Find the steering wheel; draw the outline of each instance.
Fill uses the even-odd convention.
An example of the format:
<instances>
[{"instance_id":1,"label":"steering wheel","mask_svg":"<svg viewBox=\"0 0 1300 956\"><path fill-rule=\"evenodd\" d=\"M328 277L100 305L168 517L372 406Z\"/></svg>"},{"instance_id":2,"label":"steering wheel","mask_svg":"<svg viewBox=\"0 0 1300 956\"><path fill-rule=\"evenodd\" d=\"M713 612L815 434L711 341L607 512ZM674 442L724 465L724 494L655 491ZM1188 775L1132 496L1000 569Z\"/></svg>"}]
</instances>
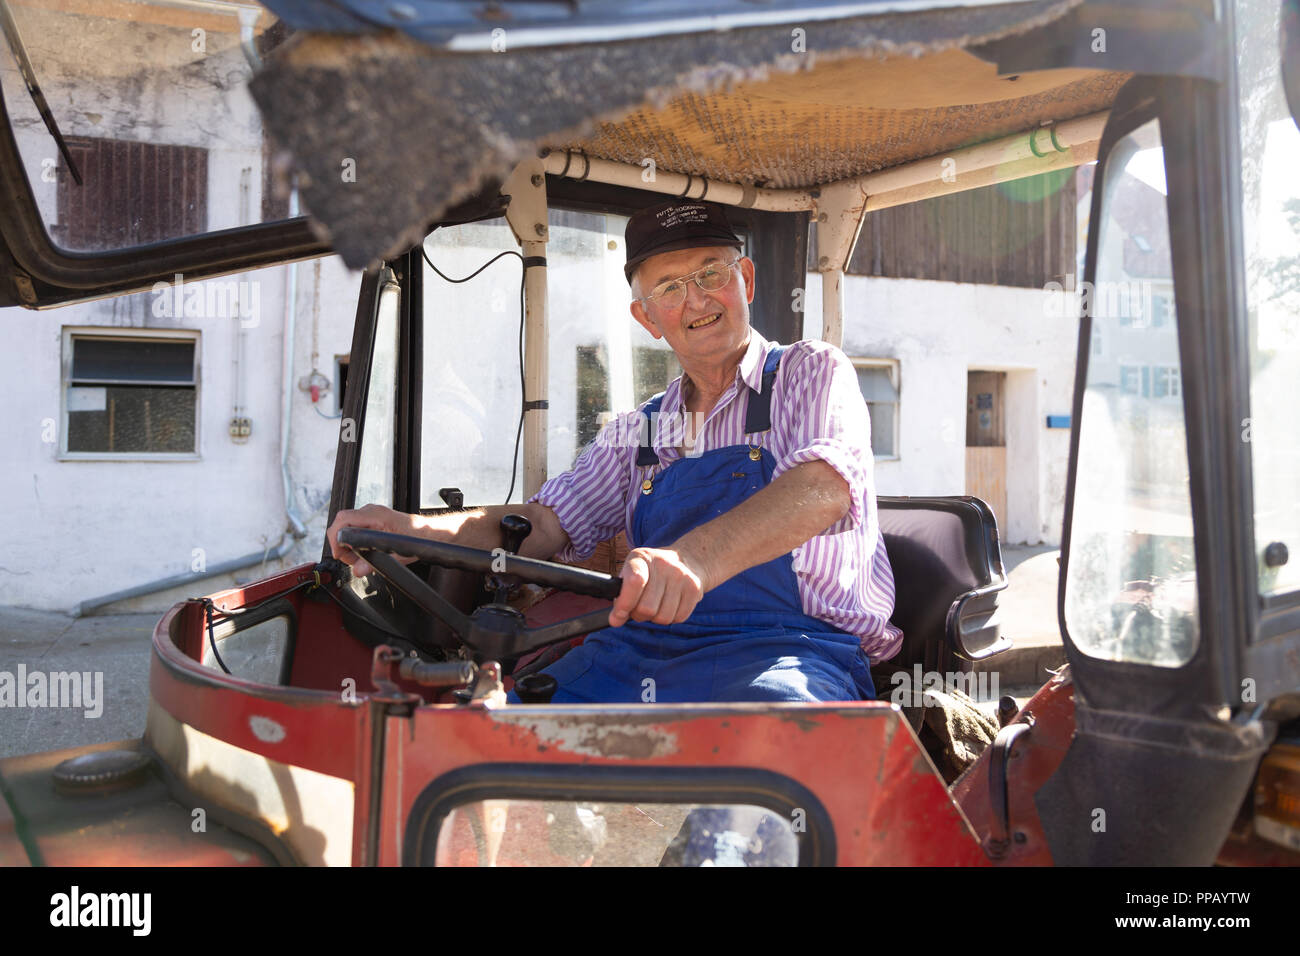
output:
<instances>
[{"instance_id":1,"label":"steering wheel","mask_svg":"<svg viewBox=\"0 0 1300 956\"><path fill-rule=\"evenodd\" d=\"M423 610L442 620L472 653L476 661L514 658L540 647L608 626L609 609L602 609L539 628L526 628L524 614L499 601L482 606L466 616L392 555L411 557L443 567L481 573L506 573L524 581L584 595L613 600L621 590L622 579L603 573L520 556L501 549L489 551L415 537L354 527L340 530L337 540L363 556L385 580Z\"/></svg>"}]
</instances>

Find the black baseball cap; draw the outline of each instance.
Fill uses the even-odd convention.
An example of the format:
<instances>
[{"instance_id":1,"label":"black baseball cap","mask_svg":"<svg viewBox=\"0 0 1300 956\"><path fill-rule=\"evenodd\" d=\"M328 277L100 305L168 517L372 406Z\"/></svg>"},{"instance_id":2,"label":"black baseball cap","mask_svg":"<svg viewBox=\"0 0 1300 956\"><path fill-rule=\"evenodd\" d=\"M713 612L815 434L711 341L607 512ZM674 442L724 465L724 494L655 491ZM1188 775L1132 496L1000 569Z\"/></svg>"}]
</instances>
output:
<instances>
[{"instance_id":1,"label":"black baseball cap","mask_svg":"<svg viewBox=\"0 0 1300 956\"><path fill-rule=\"evenodd\" d=\"M732 229L721 206L715 203L696 200L677 199L672 201L642 209L632 216L625 230L626 260L624 271L629 284L636 268L647 259L657 254L691 248L715 246L731 246L741 251L744 244Z\"/></svg>"}]
</instances>

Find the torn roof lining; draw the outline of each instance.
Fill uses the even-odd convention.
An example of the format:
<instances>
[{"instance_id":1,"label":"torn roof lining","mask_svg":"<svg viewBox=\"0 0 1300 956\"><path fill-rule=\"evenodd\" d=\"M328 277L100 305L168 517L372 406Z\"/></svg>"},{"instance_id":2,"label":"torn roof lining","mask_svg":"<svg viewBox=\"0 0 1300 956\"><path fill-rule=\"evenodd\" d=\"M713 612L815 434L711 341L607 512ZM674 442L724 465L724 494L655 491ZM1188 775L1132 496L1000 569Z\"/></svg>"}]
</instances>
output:
<instances>
[{"instance_id":1,"label":"torn roof lining","mask_svg":"<svg viewBox=\"0 0 1300 956\"><path fill-rule=\"evenodd\" d=\"M923 57L896 56L882 60L820 58L812 69L791 73L773 72L761 80L738 83L733 89L700 94L686 91L659 108L639 108L613 122L598 122L588 136L546 143L550 148L584 153L598 159L721 182L793 190L805 190L863 176L1081 116L1104 112L1129 74L1081 70L1055 70L1021 75L1012 82L963 50L950 50ZM842 91L895 90L893 97L876 96L865 106ZM827 95L825 72L833 72L835 88Z\"/></svg>"},{"instance_id":2,"label":"torn roof lining","mask_svg":"<svg viewBox=\"0 0 1300 956\"><path fill-rule=\"evenodd\" d=\"M694 200L710 200L721 204L768 211L816 211L819 193L837 186L856 185L867 199L867 208L880 208L924 198L929 194L946 194L1026 176L1059 168L1063 160L1066 165L1080 165L1095 160L1096 147L1109 112L1104 111L1048 125L1023 129L997 140L979 143L812 188L772 189L667 170L657 172L654 181L643 180L643 166L612 161L571 149L550 150L542 158L542 168L548 174L580 181L589 180ZM942 167L933 165L951 160L951 180L942 179ZM957 182L970 176L981 177L978 185Z\"/></svg>"},{"instance_id":3,"label":"torn roof lining","mask_svg":"<svg viewBox=\"0 0 1300 956\"><path fill-rule=\"evenodd\" d=\"M792 56L790 30L780 27L661 37L631 42L512 50L509 55L440 53L395 30L357 36L315 32L295 34L253 81L252 90L275 138L293 151L303 176L304 205L349 265L362 266L377 256L394 255L422 239L424 224L438 219L442 209L504 179L517 164L544 147L576 143L680 97L720 97L744 83L776 74L808 78L813 68L853 59L881 61L963 49L1050 23L1078 5L1079 0L1030 0L1012 5L947 8L828 22L808 31L810 54ZM1087 101L1049 106L1042 95L1028 114L1011 101L995 108L997 123L985 128L975 113L952 117L948 138L915 155L865 156L840 141L803 184L773 182L781 164L804 156L826 140L818 125L824 110L801 111L793 142L728 175L692 166L692 155L672 142L655 156L658 167L754 185L815 185L843 180L889 165L1018 132L1042 122L1094 113L1107 108L1120 79ZM338 157L355 158L357 179L339 184ZM891 150L906 150L914 128L892 132ZM935 117L914 111L905 117L930 129ZM623 162L627 157L589 148L588 152ZM837 122L853 125L854 115L842 112ZM274 9L290 0L269 0Z\"/></svg>"}]
</instances>

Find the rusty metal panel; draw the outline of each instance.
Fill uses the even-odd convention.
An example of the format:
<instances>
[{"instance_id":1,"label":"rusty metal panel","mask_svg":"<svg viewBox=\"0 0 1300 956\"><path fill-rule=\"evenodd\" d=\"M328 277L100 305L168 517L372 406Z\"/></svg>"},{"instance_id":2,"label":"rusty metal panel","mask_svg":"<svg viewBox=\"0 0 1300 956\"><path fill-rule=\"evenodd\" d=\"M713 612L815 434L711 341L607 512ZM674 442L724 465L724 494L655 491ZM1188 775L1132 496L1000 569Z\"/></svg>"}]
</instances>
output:
<instances>
[{"instance_id":1,"label":"rusty metal panel","mask_svg":"<svg viewBox=\"0 0 1300 956\"><path fill-rule=\"evenodd\" d=\"M895 708L881 701L852 704L736 704L624 706L513 706L494 710L449 706L422 706L410 717L390 717L386 739L381 864L401 863L415 804L429 785L451 773L475 767L490 777L493 765L520 763L549 768L562 779L566 768L660 768L667 778L677 771L693 768L706 778L709 772L744 770L784 777L810 792L827 812L834 835L836 862L842 865L982 865L987 862L969 826L926 754ZM641 785L626 799L656 803L654 785Z\"/></svg>"},{"instance_id":2,"label":"rusty metal panel","mask_svg":"<svg viewBox=\"0 0 1300 956\"><path fill-rule=\"evenodd\" d=\"M1015 720L1033 720L1032 729L1024 739L1016 744L1006 765L1009 823L1012 838L1003 857L994 862L998 865L1051 865L1053 861L1034 795L1057 770L1070 744L1074 731L1074 687L1067 668L1045 684L1026 704ZM991 748L986 750L966 774L954 784L952 794L983 841L987 839L993 827L989 780Z\"/></svg>"}]
</instances>

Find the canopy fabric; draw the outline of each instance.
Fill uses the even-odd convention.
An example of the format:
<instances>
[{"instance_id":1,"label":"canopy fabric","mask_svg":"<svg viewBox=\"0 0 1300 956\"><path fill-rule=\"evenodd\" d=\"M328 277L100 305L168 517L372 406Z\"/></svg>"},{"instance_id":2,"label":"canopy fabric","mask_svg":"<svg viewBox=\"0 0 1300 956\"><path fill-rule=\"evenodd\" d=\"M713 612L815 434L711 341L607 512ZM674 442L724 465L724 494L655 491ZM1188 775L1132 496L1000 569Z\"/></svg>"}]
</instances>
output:
<instances>
[{"instance_id":1,"label":"canopy fabric","mask_svg":"<svg viewBox=\"0 0 1300 956\"><path fill-rule=\"evenodd\" d=\"M786 187L815 186L1108 107L1127 74L1097 70L1051 70L999 78L994 67L966 51L1057 19L1078 5L1079 0L1046 0L864 15L838 20L647 37L616 42L525 47L498 52L448 53L395 29L360 32L339 17L340 4L302 4L292 0L266 0L299 31L277 50L251 84L273 138L292 153L306 207L349 266L359 267L419 242L428 224L544 147L579 147L593 156L750 185ZM321 8L317 22L303 8Z\"/></svg>"}]
</instances>

